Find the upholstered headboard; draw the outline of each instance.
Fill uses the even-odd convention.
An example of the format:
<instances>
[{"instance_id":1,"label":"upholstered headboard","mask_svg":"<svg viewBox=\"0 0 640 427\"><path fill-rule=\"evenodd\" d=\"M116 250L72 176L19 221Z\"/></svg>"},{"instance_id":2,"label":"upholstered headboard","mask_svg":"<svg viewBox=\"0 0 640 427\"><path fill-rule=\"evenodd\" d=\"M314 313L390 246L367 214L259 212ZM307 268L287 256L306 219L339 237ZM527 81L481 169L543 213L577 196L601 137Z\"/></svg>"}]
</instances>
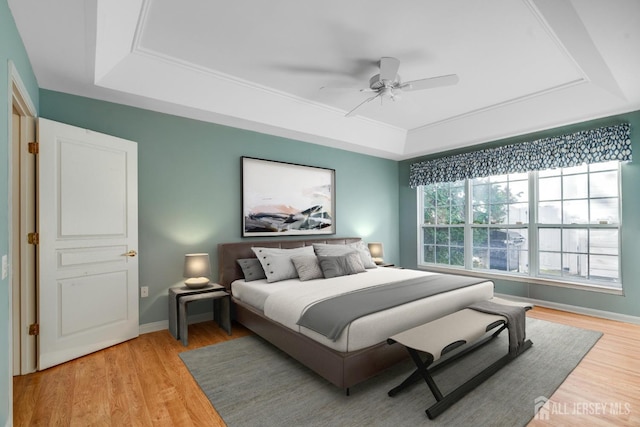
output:
<instances>
[{"instance_id":1,"label":"upholstered headboard","mask_svg":"<svg viewBox=\"0 0 640 427\"><path fill-rule=\"evenodd\" d=\"M267 247L287 249L308 246L314 243L341 244L353 243L362 240L359 238L325 238L323 239L291 240L276 240L224 243L218 245L219 263L219 278L218 283L229 289L233 281L243 278L243 274L241 269L236 260L246 258L256 258L255 253L250 249L253 247Z\"/></svg>"}]
</instances>

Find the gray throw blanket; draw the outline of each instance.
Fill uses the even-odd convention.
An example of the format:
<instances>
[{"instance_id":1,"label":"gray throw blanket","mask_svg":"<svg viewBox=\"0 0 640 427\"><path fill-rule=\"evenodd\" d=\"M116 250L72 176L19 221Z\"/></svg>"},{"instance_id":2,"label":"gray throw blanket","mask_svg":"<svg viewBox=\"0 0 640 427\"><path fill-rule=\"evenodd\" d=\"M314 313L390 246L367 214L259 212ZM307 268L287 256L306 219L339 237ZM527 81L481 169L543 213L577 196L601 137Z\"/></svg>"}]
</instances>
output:
<instances>
[{"instance_id":1,"label":"gray throw blanket","mask_svg":"<svg viewBox=\"0 0 640 427\"><path fill-rule=\"evenodd\" d=\"M526 322L525 309L522 307L495 303L489 300L477 302L467 307L469 308L478 311L490 314L494 314L503 316L507 318L507 322L509 337L509 354L516 355L526 339L525 324Z\"/></svg>"},{"instance_id":2,"label":"gray throw blanket","mask_svg":"<svg viewBox=\"0 0 640 427\"><path fill-rule=\"evenodd\" d=\"M379 285L328 298L311 305L298 320L297 324L319 333L335 342L344 329L354 320L364 316L370 314L423 298L488 281L485 279L443 274L439 274L398 281L383 285Z\"/></svg>"}]
</instances>

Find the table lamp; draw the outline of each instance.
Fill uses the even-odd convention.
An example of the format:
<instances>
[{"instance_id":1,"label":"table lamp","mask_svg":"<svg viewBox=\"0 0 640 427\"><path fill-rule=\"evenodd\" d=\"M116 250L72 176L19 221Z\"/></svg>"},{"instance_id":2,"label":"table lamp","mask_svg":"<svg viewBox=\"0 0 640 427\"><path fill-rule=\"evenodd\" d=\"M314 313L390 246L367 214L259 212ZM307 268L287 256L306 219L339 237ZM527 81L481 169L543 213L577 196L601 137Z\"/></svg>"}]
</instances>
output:
<instances>
[{"instance_id":1,"label":"table lamp","mask_svg":"<svg viewBox=\"0 0 640 427\"><path fill-rule=\"evenodd\" d=\"M208 253L196 253L194 254L186 254L185 257L183 277L187 278L184 283L188 288L201 288L210 283L209 277L211 273L209 255Z\"/></svg>"},{"instance_id":2,"label":"table lamp","mask_svg":"<svg viewBox=\"0 0 640 427\"><path fill-rule=\"evenodd\" d=\"M378 242L371 242L373 243L368 243L368 247L373 261L377 264L379 265L384 263L383 258L383 247L382 243Z\"/></svg>"}]
</instances>

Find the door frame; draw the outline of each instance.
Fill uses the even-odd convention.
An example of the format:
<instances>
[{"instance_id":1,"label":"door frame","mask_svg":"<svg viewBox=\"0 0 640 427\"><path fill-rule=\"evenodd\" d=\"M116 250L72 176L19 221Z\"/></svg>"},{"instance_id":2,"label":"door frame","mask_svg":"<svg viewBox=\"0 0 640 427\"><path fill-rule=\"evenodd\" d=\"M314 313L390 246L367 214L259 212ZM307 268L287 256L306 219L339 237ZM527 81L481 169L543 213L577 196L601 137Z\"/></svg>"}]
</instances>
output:
<instances>
[{"instance_id":1,"label":"door frame","mask_svg":"<svg viewBox=\"0 0 640 427\"><path fill-rule=\"evenodd\" d=\"M8 277L10 306L9 321L10 336L9 349L9 360L14 360L14 334L19 335L20 348L19 373L23 375L37 371L37 352L36 337L28 334L29 324L37 322L36 299L36 259L35 250L27 250L26 245L20 245L20 236L26 236L25 224L36 224L36 207L34 201L29 202L28 197L35 196L36 177L34 166L31 171L26 164L26 156L21 156L20 179L25 185L21 185L13 179L14 166L12 162L14 151L35 140L37 111L14 63L9 61L9 79L8 86L10 90L8 102L9 119L8 170L9 210L8 214L9 256L10 264ZM13 145L13 115L14 108L20 118L20 139L18 148ZM20 209L20 218L14 218L13 209L13 193L19 191ZM19 306L14 306L14 273L20 278L18 289L19 295L17 299ZM19 265L20 272L13 272L15 265ZM14 259L19 260L19 264L13 263ZM20 253L15 253L17 247ZM26 188L33 188L29 192ZM13 324L16 319L18 325Z\"/></svg>"}]
</instances>

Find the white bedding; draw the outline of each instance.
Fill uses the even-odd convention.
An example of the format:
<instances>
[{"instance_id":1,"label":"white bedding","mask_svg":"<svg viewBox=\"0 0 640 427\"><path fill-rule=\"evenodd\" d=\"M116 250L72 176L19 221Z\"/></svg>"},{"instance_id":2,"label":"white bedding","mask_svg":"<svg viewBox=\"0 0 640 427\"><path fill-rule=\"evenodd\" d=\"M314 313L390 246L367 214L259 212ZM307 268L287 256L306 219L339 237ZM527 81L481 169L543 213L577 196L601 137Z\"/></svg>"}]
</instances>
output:
<instances>
[{"instance_id":1,"label":"white bedding","mask_svg":"<svg viewBox=\"0 0 640 427\"><path fill-rule=\"evenodd\" d=\"M433 296L369 315L353 321L335 342L315 332L303 327L299 327L296 323L306 308L314 302L347 292L375 285L422 276L437 274L407 269L377 268L368 270L364 273L327 279L319 279L302 282L297 279L292 279L268 284L265 280L246 282L239 280L232 283L232 292L234 297L264 312L265 316L338 351L355 351L384 341L389 337L399 332L430 321L463 308L477 301L489 299L493 296L493 283L489 281Z\"/></svg>"}]
</instances>

